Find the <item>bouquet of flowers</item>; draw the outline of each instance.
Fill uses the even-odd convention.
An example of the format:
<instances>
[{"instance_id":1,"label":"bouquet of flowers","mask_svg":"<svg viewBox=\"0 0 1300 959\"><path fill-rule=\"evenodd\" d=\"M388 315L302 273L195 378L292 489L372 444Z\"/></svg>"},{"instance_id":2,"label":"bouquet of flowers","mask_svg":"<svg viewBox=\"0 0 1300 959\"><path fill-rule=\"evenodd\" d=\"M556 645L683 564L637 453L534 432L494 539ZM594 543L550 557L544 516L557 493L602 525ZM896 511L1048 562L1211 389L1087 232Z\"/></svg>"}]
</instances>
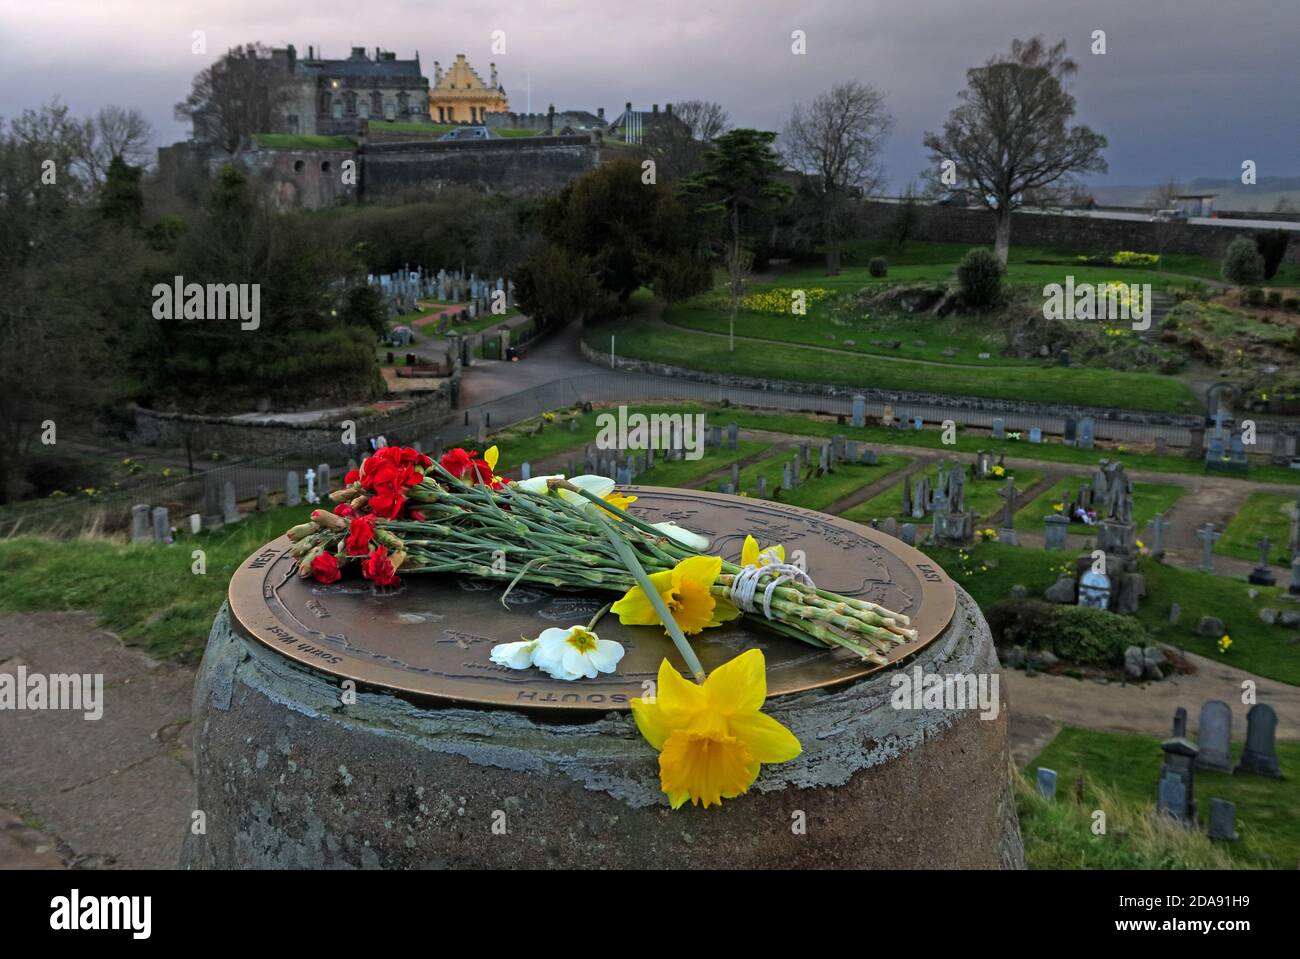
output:
<instances>
[{"instance_id":1,"label":"bouquet of flowers","mask_svg":"<svg viewBox=\"0 0 1300 959\"><path fill-rule=\"evenodd\" d=\"M631 703L639 728L660 753L661 781L675 808L688 798L706 805L746 791L762 762L781 762L798 754L798 741L778 723L757 711L766 696L762 652L750 650L706 676L686 637L744 615L794 639L825 648L839 647L882 665L890 648L915 636L907 617L869 602L819 589L805 570L787 562L781 544L763 547L747 536L739 565L705 553L710 541L673 523L649 523L629 511L636 497L617 493L613 481L600 476L547 476L512 482L497 475L498 451L450 450L437 463L416 449L384 447L345 477L345 487L330 494L336 508L311 512L311 520L288 530L300 575L332 584L351 566L380 589L398 584L399 573L458 573L502 581L502 603L520 582L558 589L600 590L620 596L588 624L547 630L535 639L501 644L492 650L492 662L511 668L540 668L557 679L574 680L614 671L623 652L620 644L599 639L594 625L608 609L627 625L661 626L672 639L697 684L690 683L665 661L660 668L658 696ZM738 697L732 708L722 708L729 695Z\"/></svg>"}]
</instances>

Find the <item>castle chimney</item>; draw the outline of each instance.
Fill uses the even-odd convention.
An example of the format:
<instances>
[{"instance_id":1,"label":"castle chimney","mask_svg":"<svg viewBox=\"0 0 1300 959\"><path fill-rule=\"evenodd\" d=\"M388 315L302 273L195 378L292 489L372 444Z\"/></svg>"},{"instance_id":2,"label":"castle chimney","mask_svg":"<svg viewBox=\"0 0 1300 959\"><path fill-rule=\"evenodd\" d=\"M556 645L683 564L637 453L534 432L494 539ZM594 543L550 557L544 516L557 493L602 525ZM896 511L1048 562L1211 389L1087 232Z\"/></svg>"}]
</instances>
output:
<instances>
[{"instance_id":1,"label":"castle chimney","mask_svg":"<svg viewBox=\"0 0 1300 959\"><path fill-rule=\"evenodd\" d=\"M597 116L599 120L604 121L605 117L605 112L603 107L598 107L597 112Z\"/></svg>"},{"instance_id":2,"label":"castle chimney","mask_svg":"<svg viewBox=\"0 0 1300 959\"><path fill-rule=\"evenodd\" d=\"M659 110L659 105L656 103L652 105L652 114L658 114Z\"/></svg>"},{"instance_id":3,"label":"castle chimney","mask_svg":"<svg viewBox=\"0 0 1300 959\"><path fill-rule=\"evenodd\" d=\"M314 49L314 45L309 45L308 60L314 60L315 58Z\"/></svg>"},{"instance_id":4,"label":"castle chimney","mask_svg":"<svg viewBox=\"0 0 1300 959\"><path fill-rule=\"evenodd\" d=\"M669 103L665 105L665 110L668 115L671 116L673 115L673 104Z\"/></svg>"},{"instance_id":5,"label":"castle chimney","mask_svg":"<svg viewBox=\"0 0 1300 959\"><path fill-rule=\"evenodd\" d=\"M555 108L553 104L548 105L547 118L547 135L554 135L554 128Z\"/></svg>"},{"instance_id":6,"label":"castle chimney","mask_svg":"<svg viewBox=\"0 0 1300 959\"><path fill-rule=\"evenodd\" d=\"M434 61L434 68L435 86L440 84L442 79L442 71L438 61Z\"/></svg>"},{"instance_id":7,"label":"castle chimney","mask_svg":"<svg viewBox=\"0 0 1300 959\"><path fill-rule=\"evenodd\" d=\"M289 44L287 47L287 58L290 71L292 72L296 63L296 50L294 44Z\"/></svg>"},{"instance_id":8,"label":"castle chimney","mask_svg":"<svg viewBox=\"0 0 1300 959\"><path fill-rule=\"evenodd\" d=\"M382 49L378 46L376 46L375 61L378 62L382 59Z\"/></svg>"},{"instance_id":9,"label":"castle chimney","mask_svg":"<svg viewBox=\"0 0 1300 959\"><path fill-rule=\"evenodd\" d=\"M495 63L490 63L491 79L491 84L492 88L499 88L497 67Z\"/></svg>"}]
</instances>

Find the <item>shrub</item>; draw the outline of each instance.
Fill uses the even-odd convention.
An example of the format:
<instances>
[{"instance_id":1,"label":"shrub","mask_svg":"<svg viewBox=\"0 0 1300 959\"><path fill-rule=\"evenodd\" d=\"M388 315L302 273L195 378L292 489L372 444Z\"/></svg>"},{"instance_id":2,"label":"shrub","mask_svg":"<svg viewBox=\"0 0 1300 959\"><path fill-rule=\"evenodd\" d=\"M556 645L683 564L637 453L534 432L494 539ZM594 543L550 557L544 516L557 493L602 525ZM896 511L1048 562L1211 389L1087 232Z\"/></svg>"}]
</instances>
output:
<instances>
[{"instance_id":1,"label":"shrub","mask_svg":"<svg viewBox=\"0 0 1300 959\"><path fill-rule=\"evenodd\" d=\"M1057 608L1054 625L1055 635L1051 647L1057 655L1077 663L1101 666L1122 666L1125 649L1130 646L1143 646L1148 644L1147 632L1137 620L1102 610L1077 606L1061 606Z\"/></svg>"},{"instance_id":2,"label":"shrub","mask_svg":"<svg viewBox=\"0 0 1300 959\"><path fill-rule=\"evenodd\" d=\"M1223 277L1238 286L1248 286L1260 283L1265 279L1265 262L1253 238L1241 237L1232 241L1227 250L1222 269Z\"/></svg>"},{"instance_id":3,"label":"shrub","mask_svg":"<svg viewBox=\"0 0 1300 959\"><path fill-rule=\"evenodd\" d=\"M1283 305L1291 311L1300 312L1300 297L1294 296L1288 296L1283 299Z\"/></svg>"},{"instance_id":4,"label":"shrub","mask_svg":"<svg viewBox=\"0 0 1300 959\"><path fill-rule=\"evenodd\" d=\"M868 272L873 277L885 277L887 274L887 265L886 260L882 257L873 257L868 264Z\"/></svg>"},{"instance_id":5,"label":"shrub","mask_svg":"<svg viewBox=\"0 0 1300 959\"><path fill-rule=\"evenodd\" d=\"M1078 664L1111 667L1122 665L1125 649L1130 646L1145 646L1148 642L1146 631L1137 620L1096 609L1066 605L1057 605L1034 599L1023 600L1005 599L992 604L986 612L987 621L999 646L1021 645L1028 648L1049 650L1061 658Z\"/></svg>"},{"instance_id":6,"label":"shrub","mask_svg":"<svg viewBox=\"0 0 1300 959\"><path fill-rule=\"evenodd\" d=\"M1247 305L1257 307L1263 305L1265 297L1263 290L1258 287L1249 287L1242 293L1242 299Z\"/></svg>"},{"instance_id":7,"label":"shrub","mask_svg":"<svg viewBox=\"0 0 1300 959\"><path fill-rule=\"evenodd\" d=\"M1274 290L1267 291L1266 299L1267 305L1271 308L1280 308L1282 301L1282 295L1280 291Z\"/></svg>"},{"instance_id":8,"label":"shrub","mask_svg":"<svg viewBox=\"0 0 1300 959\"><path fill-rule=\"evenodd\" d=\"M1265 280L1274 278L1285 255L1290 237L1289 230L1275 229L1255 234L1254 239L1257 249L1263 260L1263 276Z\"/></svg>"},{"instance_id":9,"label":"shrub","mask_svg":"<svg viewBox=\"0 0 1300 959\"><path fill-rule=\"evenodd\" d=\"M962 297L967 305L978 308L993 306L1000 300L1002 272L1000 265L992 251L982 248L973 248L967 252L957 269L957 277Z\"/></svg>"}]
</instances>

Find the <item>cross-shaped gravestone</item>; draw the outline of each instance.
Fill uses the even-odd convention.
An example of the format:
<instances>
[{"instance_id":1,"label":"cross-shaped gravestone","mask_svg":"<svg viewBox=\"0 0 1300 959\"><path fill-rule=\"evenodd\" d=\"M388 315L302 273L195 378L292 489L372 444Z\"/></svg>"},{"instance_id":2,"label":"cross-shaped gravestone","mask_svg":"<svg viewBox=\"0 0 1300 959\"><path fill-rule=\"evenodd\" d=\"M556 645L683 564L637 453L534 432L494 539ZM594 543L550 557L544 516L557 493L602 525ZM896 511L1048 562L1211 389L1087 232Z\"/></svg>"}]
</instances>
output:
<instances>
[{"instance_id":1,"label":"cross-shaped gravestone","mask_svg":"<svg viewBox=\"0 0 1300 959\"><path fill-rule=\"evenodd\" d=\"M316 493L314 487L316 476L315 470L309 468L304 472L304 477L306 484L306 490L304 498L308 504L315 504L319 502L319 498Z\"/></svg>"},{"instance_id":2,"label":"cross-shaped gravestone","mask_svg":"<svg viewBox=\"0 0 1300 959\"><path fill-rule=\"evenodd\" d=\"M1212 524L1206 523L1197 533L1203 544L1203 552L1200 567L1202 571L1214 573L1213 556L1214 544L1220 539L1222 534L1215 531Z\"/></svg>"}]
</instances>

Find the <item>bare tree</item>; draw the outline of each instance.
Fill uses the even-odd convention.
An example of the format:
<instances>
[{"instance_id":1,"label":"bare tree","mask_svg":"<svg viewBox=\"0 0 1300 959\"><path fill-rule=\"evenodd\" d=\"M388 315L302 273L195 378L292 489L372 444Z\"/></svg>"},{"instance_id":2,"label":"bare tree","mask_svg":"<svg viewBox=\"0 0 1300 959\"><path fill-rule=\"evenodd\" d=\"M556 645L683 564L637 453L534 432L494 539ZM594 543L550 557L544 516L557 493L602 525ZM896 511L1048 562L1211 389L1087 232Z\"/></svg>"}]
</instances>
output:
<instances>
[{"instance_id":1,"label":"bare tree","mask_svg":"<svg viewBox=\"0 0 1300 959\"><path fill-rule=\"evenodd\" d=\"M1152 213L1173 208L1178 197L1183 191L1182 185L1171 175L1168 180L1155 188L1148 195L1145 202L1145 207Z\"/></svg>"},{"instance_id":2,"label":"bare tree","mask_svg":"<svg viewBox=\"0 0 1300 959\"><path fill-rule=\"evenodd\" d=\"M243 140L257 133L275 132L282 123L281 116L290 94L287 82L289 78L283 65L274 59L269 48L258 42L232 48L220 59L195 76L189 96L174 107L177 119L191 121L195 138L213 143L228 152L234 152Z\"/></svg>"},{"instance_id":3,"label":"bare tree","mask_svg":"<svg viewBox=\"0 0 1300 959\"><path fill-rule=\"evenodd\" d=\"M880 157L884 142L893 126L893 117L886 111L884 94L873 87L853 80L835 86L828 92L818 95L807 108L797 103L783 135L782 143L787 163L807 176L807 185L813 195L826 252L828 274L837 274L840 269L840 247L851 212L852 201L877 189L883 173Z\"/></svg>"},{"instance_id":4,"label":"bare tree","mask_svg":"<svg viewBox=\"0 0 1300 959\"><path fill-rule=\"evenodd\" d=\"M114 157L120 157L128 164L139 167L147 166L152 158L153 127L138 109L110 105L100 109L94 117L83 122L83 154L81 161L88 179L95 184L101 184Z\"/></svg>"},{"instance_id":5,"label":"bare tree","mask_svg":"<svg viewBox=\"0 0 1300 959\"><path fill-rule=\"evenodd\" d=\"M1026 41L1012 40L1010 55L994 57L983 66L967 70L967 88L958 94L959 105L952 111L941 134L926 133L924 139L932 165L930 177L937 179L951 172L957 181L950 189L995 211L995 253L1005 267L1009 251L1012 211L1024 203L1027 193L1041 198L1051 193L1068 193L1076 173L1107 171L1100 151L1106 147L1106 138L1085 126L1067 126L1075 112L1075 99L1067 92L1065 83L1077 70L1077 65L1067 57L1065 40L1048 48L1040 37Z\"/></svg>"},{"instance_id":6,"label":"bare tree","mask_svg":"<svg viewBox=\"0 0 1300 959\"><path fill-rule=\"evenodd\" d=\"M667 181L698 172L702 168L704 154L709 144L730 125L727 112L715 101L689 100L673 105L671 114L663 115L649 128L645 140L661 174Z\"/></svg>"}]
</instances>

